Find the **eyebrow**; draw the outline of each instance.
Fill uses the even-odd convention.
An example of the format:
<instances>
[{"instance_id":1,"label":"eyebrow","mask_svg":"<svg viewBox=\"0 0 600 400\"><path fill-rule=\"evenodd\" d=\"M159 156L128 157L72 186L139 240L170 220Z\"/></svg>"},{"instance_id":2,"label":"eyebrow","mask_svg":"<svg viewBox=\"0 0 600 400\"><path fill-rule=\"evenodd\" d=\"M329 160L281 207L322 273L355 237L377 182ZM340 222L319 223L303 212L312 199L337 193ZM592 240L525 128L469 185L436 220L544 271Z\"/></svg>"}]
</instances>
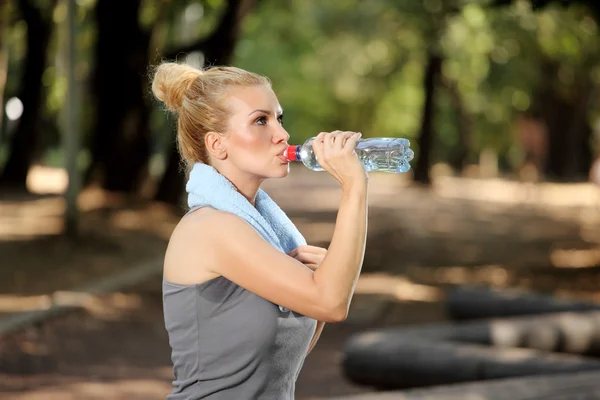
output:
<instances>
[{"instance_id":1,"label":"eyebrow","mask_svg":"<svg viewBox=\"0 0 600 400\"><path fill-rule=\"evenodd\" d=\"M260 109L258 109L253 111L249 114L248 114L249 116L257 112L262 112L268 115L271 115L272 113L271 111ZM281 110L280 115L283 115L283 110Z\"/></svg>"}]
</instances>

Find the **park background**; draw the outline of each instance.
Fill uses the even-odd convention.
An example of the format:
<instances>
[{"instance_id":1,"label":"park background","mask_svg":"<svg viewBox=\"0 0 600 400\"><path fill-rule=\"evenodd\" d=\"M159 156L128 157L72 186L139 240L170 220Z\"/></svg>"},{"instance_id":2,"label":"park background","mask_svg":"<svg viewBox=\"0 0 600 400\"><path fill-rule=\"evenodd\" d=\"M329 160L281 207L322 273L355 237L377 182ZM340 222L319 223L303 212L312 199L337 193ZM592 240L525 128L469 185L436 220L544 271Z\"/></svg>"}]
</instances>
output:
<instances>
[{"instance_id":1,"label":"park background","mask_svg":"<svg viewBox=\"0 0 600 400\"><path fill-rule=\"evenodd\" d=\"M1 0L0 9L0 399L161 399L169 392L172 373L160 298L160 267L170 233L185 210L184 175L175 147L175 121L152 97L149 85L152 67L163 60L176 60L198 66L233 65L269 76L285 112L285 125L295 145L325 130L360 130L364 137L408 137L416 155L407 174L371 173L369 233L363 272L347 322L327 325L315 351L308 357L297 385L297 399L322 398L371 392L377 389L348 379L342 366L347 339L365 330L451 321L446 295L453 290L477 285L504 294L516 289L540 293L552 299L571 299L594 304L600 300L600 172L596 163L600 149L600 3L595 1L457 0L289 0ZM327 247L333 230L341 190L330 176L295 165L284 180L266 182L264 188L291 217L311 244Z\"/></svg>"}]
</instances>

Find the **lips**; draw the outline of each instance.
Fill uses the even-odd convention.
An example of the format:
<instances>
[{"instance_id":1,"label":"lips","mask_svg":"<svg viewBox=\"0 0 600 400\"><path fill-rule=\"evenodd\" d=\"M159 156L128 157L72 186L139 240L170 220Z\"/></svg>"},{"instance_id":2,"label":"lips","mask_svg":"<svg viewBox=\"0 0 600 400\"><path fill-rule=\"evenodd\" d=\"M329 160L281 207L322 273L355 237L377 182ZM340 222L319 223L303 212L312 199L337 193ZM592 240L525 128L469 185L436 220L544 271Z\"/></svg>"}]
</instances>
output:
<instances>
[{"instance_id":1,"label":"lips","mask_svg":"<svg viewBox=\"0 0 600 400\"><path fill-rule=\"evenodd\" d=\"M288 157L287 159L286 152L289 146L285 148L276 156L280 159L285 162L289 162Z\"/></svg>"}]
</instances>

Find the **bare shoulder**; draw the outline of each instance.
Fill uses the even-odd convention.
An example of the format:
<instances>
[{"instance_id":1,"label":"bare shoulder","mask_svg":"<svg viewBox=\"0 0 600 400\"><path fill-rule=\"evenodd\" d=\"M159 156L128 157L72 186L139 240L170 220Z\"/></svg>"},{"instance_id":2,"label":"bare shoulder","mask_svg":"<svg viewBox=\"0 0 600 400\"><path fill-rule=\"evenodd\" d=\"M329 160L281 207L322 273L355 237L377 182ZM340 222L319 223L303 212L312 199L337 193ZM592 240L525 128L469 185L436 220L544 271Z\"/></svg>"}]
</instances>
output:
<instances>
[{"instance_id":1,"label":"bare shoulder","mask_svg":"<svg viewBox=\"0 0 600 400\"><path fill-rule=\"evenodd\" d=\"M214 270L214 266L210 264L214 259L213 254L222 247L222 238L226 231L234 231L236 225L243 224L243 220L232 214L209 207L203 207L183 217L172 232L164 260L164 276L167 280L181 284L194 284L204 282L219 276Z\"/></svg>"},{"instance_id":2,"label":"bare shoulder","mask_svg":"<svg viewBox=\"0 0 600 400\"><path fill-rule=\"evenodd\" d=\"M230 233L232 229L239 229L241 226L250 228L250 226L246 221L234 214L209 207L203 207L189 214L182 219L173 232L171 240L192 240L197 243L196 238L202 238L209 241L216 239L221 234Z\"/></svg>"}]
</instances>

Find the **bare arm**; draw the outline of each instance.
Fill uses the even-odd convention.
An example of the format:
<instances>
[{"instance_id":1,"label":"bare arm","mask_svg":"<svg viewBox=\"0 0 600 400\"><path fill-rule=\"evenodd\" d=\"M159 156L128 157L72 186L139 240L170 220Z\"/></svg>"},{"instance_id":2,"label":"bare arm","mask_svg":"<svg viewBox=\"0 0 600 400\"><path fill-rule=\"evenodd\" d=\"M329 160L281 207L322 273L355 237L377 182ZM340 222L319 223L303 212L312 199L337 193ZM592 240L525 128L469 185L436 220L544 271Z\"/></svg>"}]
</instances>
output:
<instances>
[{"instance_id":1,"label":"bare arm","mask_svg":"<svg viewBox=\"0 0 600 400\"><path fill-rule=\"evenodd\" d=\"M367 224L367 189L366 184L353 186L344 191L338 214L332 239L326 256L322 264L314 273L314 280L317 286L322 288L322 295L326 304L335 304L334 308L342 313L345 319L362 265L365 251Z\"/></svg>"},{"instance_id":2,"label":"bare arm","mask_svg":"<svg viewBox=\"0 0 600 400\"><path fill-rule=\"evenodd\" d=\"M331 244L328 250L328 256L332 251L339 252L340 258L346 256L348 265L358 265L359 270L354 275L346 274L346 279L348 279L346 286L340 285L342 293L329 293L334 298L338 298L344 302L339 305L343 311L344 320L347 315L349 307L363 261L366 241L367 219L367 201L366 196L357 196L358 199L364 198L365 204L358 200L358 214L350 214L353 210L352 206L345 208L340 207L337 218L336 226ZM327 270L325 274L321 273L323 264L314 272L314 280L321 279L324 281L336 278L336 272L343 276L343 272L332 270ZM317 343L324 328L325 322L318 320L316 329L308 349L308 355ZM355 250L342 244L357 243ZM342 238L338 241L333 242L339 232L344 232L346 235L339 234ZM337 265L342 266L342 271L344 266L343 262ZM352 198L352 193L347 194ZM341 242L342 246L336 245ZM345 222L345 218L350 219ZM364 225L360 222L364 220Z\"/></svg>"},{"instance_id":3,"label":"bare arm","mask_svg":"<svg viewBox=\"0 0 600 400\"><path fill-rule=\"evenodd\" d=\"M186 248L193 253L189 257L202 257L202 265L211 269L210 273L221 275L242 287L274 303L319 321L332 322L340 321L346 318L351 299L361 268L364 254L366 235L367 214L366 183L363 187L345 191L341 202L335 229L328 252L317 271L313 271L302 263L276 249L266 241L245 221L236 215L216 210L208 215L189 222L178 234L182 240L187 240Z\"/></svg>"}]
</instances>

